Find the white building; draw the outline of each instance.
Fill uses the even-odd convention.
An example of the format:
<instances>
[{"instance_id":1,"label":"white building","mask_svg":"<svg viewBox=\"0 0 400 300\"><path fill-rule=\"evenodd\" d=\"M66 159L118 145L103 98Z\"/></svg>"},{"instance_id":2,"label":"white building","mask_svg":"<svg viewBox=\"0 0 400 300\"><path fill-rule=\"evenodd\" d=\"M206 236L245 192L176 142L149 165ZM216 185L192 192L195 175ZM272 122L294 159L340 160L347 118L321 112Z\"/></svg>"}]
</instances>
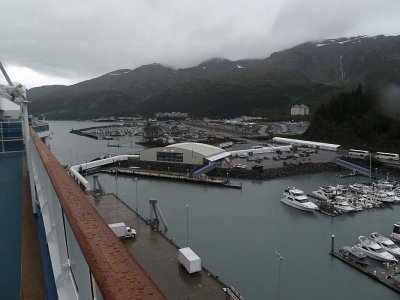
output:
<instances>
[{"instance_id":1,"label":"white building","mask_svg":"<svg viewBox=\"0 0 400 300\"><path fill-rule=\"evenodd\" d=\"M310 141L294 139L277 137L273 137L273 141L277 143L288 144L300 146L306 146L313 147L318 149L334 151L337 151L340 146L341 145L335 144L324 143L318 142Z\"/></svg>"},{"instance_id":2,"label":"white building","mask_svg":"<svg viewBox=\"0 0 400 300\"><path fill-rule=\"evenodd\" d=\"M309 107L303 104L301 105L295 105L291 107L291 114L292 116L299 115L308 115L309 113Z\"/></svg>"},{"instance_id":3,"label":"white building","mask_svg":"<svg viewBox=\"0 0 400 300\"><path fill-rule=\"evenodd\" d=\"M206 144L189 142L187 143L180 143L171 145L164 147L160 147L143 150L140 154L140 160L144 161L161 162L181 163L188 164L203 165L209 161L213 161L222 159L230 155L230 153L218 147Z\"/></svg>"},{"instance_id":4,"label":"white building","mask_svg":"<svg viewBox=\"0 0 400 300\"><path fill-rule=\"evenodd\" d=\"M186 118L188 117L188 113L174 112L159 112L155 114L155 117L160 118Z\"/></svg>"}]
</instances>

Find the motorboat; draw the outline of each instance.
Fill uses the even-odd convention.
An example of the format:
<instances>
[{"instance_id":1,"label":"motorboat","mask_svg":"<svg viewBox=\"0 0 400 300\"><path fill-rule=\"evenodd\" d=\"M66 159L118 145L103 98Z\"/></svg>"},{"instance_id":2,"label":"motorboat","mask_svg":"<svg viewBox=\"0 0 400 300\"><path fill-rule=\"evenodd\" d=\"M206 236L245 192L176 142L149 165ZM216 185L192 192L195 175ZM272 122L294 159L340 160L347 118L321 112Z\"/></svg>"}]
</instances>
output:
<instances>
[{"instance_id":1,"label":"motorboat","mask_svg":"<svg viewBox=\"0 0 400 300\"><path fill-rule=\"evenodd\" d=\"M325 193L320 189L312 192L312 196L317 199L324 201L328 201L329 199Z\"/></svg>"},{"instance_id":2,"label":"motorboat","mask_svg":"<svg viewBox=\"0 0 400 300\"><path fill-rule=\"evenodd\" d=\"M376 200L374 196L370 194L364 194L363 196L366 200L368 202L375 208L379 208L384 207L384 204L381 202L377 200Z\"/></svg>"},{"instance_id":3,"label":"motorboat","mask_svg":"<svg viewBox=\"0 0 400 300\"><path fill-rule=\"evenodd\" d=\"M356 196L355 200L356 204L362 206L364 208L373 208L372 202L371 204L366 198L365 198L361 196L361 197Z\"/></svg>"},{"instance_id":4,"label":"motorboat","mask_svg":"<svg viewBox=\"0 0 400 300\"><path fill-rule=\"evenodd\" d=\"M396 195L395 192L391 191L390 192L386 192L386 195L394 201L392 202L397 204L400 203L400 196Z\"/></svg>"},{"instance_id":5,"label":"motorboat","mask_svg":"<svg viewBox=\"0 0 400 300\"><path fill-rule=\"evenodd\" d=\"M334 207L343 213L355 212L355 208L350 205L349 202L347 202L346 198L342 196L336 196L333 202L332 200L333 205L334 203Z\"/></svg>"},{"instance_id":6,"label":"motorboat","mask_svg":"<svg viewBox=\"0 0 400 300\"><path fill-rule=\"evenodd\" d=\"M377 232L375 232L371 234L371 239L383 248L384 250L397 257L400 257L400 247L396 244L393 241Z\"/></svg>"},{"instance_id":7,"label":"motorboat","mask_svg":"<svg viewBox=\"0 0 400 300\"><path fill-rule=\"evenodd\" d=\"M327 198L331 199L335 197L336 193L336 189L332 186L323 186L318 189L320 190L324 193Z\"/></svg>"},{"instance_id":8,"label":"motorboat","mask_svg":"<svg viewBox=\"0 0 400 300\"><path fill-rule=\"evenodd\" d=\"M338 184L338 186L337 184L335 188L334 186L335 192L336 190L336 195L347 195L349 193L349 189L347 188L343 185Z\"/></svg>"},{"instance_id":9,"label":"motorboat","mask_svg":"<svg viewBox=\"0 0 400 300\"><path fill-rule=\"evenodd\" d=\"M330 216L336 216L342 214L340 211L335 208L332 202L328 201L320 201L320 204L319 202L318 206L320 212Z\"/></svg>"},{"instance_id":10,"label":"motorboat","mask_svg":"<svg viewBox=\"0 0 400 300\"><path fill-rule=\"evenodd\" d=\"M356 183L354 184L350 184L349 187L350 190L357 193L363 193L365 189L365 185Z\"/></svg>"},{"instance_id":11,"label":"motorboat","mask_svg":"<svg viewBox=\"0 0 400 300\"><path fill-rule=\"evenodd\" d=\"M386 251L379 245L375 242L369 239L364 236L359 236L358 239L359 243L353 247L355 248L368 256L372 258L380 261L397 262L397 259L391 254Z\"/></svg>"},{"instance_id":12,"label":"motorboat","mask_svg":"<svg viewBox=\"0 0 400 300\"><path fill-rule=\"evenodd\" d=\"M379 201L383 203L392 203L394 202L393 199L388 196L387 193L386 193L382 191L379 191L374 194L375 198L375 200Z\"/></svg>"},{"instance_id":13,"label":"motorboat","mask_svg":"<svg viewBox=\"0 0 400 300\"><path fill-rule=\"evenodd\" d=\"M346 246L339 250L339 253L343 256L360 265L365 266L369 265L366 254L355 248L355 247Z\"/></svg>"},{"instance_id":14,"label":"motorboat","mask_svg":"<svg viewBox=\"0 0 400 300\"><path fill-rule=\"evenodd\" d=\"M280 201L288 205L304 211L315 212L313 211L318 210L318 206L309 200L307 196L305 196L303 191L300 190L293 187L285 190L282 196Z\"/></svg>"},{"instance_id":15,"label":"motorboat","mask_svg":"<svg viewBox=\"0 0 400 300\"><path fill-rule=\"evenodd\" d=\"M394 184L387 180L380 180L376 183L373 183L373 185L382 189L390 191L391 190L395 187Z\"/></svg>"},{"instance_id":16,"label":"motorboat","mask_svg":"<svg viewBox=\"0 0 400 300\"><path fill-rule=\"evenodd\" d=\"M390 239L394 241L395 242L400 243L400 222L393 224L393 230L391 234L389 235Z\"/></svg>"},{"instance_id":17,"label":"motorboat","mask_svg":"<svg viewBox=\"0 0 400 300\"><path fill-rule=\"evenodd\" d=\"M349 202L350 206L353 207L356 212L358 211L362 211L364 207L360 204L358 203L356 198L352 198Z\"/></svg>"}]
</instances>

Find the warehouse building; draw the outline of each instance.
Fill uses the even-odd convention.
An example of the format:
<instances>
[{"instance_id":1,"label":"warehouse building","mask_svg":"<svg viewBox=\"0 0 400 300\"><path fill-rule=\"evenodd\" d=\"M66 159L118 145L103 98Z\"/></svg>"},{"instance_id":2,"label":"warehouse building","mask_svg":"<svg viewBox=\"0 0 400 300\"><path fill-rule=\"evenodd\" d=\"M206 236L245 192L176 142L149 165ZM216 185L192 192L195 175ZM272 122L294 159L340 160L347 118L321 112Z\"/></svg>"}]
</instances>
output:
<instances>
[{"instance_id":1,"label":"warehouse building","mask_svg":"<svg viewBox=\"0 0 400 300\"><path fill-rule=\"evenodd\" d=\"M230 155L230 153L218 147L206 144L198 143L186 142L188 143L180 143L171 145L164 147L160 147L143 150L140 154L140 161L165 162L177 163L190 164L201 165L219 160L221 160Z\"/></svg>"},{"instance_id":2,"label":"warehouse building","mask_svg":"<svg viewBox=\"0 0 400 300\"><path fill-rule=\"evenodd\" d=\"M310 141L294 139L277 137L273 137L273 141L277 143L288 144L300 146L306 146L324 150L337 151L340 147L340 145L336 144L323 143L319 142Z\"/></svg>"}]
</instances>

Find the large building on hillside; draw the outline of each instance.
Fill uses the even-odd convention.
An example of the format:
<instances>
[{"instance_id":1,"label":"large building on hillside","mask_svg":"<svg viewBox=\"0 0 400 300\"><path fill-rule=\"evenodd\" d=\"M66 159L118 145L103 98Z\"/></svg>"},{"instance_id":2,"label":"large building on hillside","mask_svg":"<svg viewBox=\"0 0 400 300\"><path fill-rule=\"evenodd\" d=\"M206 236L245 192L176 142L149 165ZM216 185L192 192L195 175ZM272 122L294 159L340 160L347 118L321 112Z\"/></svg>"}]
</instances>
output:
<instances>
[{"instance_id":1,"label":"large building on hillside","mask_svg":"<svg viewBox=\"0 0 400 300\"><path fill-rule=\"evenodd\" d=\"M301 115L308 115L309 113L309 107L303 104L301 105L295 105L291 107L291 114L292 116Z\"/></svg>"},{"instance_id":2,"label":"large building on hillside","mask_svg":"<svg viewBox=\"0 0 400 300\"><path fill-rule=\"evenodd\" d=\"M202 165L206 163L215 161L220 160L230 155L230 153L218 147L206 144L198 143L186 142L188 143L180 143L171 145L164 147L160 147L143 150L140 154L140 160L144 161L161 162L181 163L186 164Z\"/></svg>"}]
</instances>

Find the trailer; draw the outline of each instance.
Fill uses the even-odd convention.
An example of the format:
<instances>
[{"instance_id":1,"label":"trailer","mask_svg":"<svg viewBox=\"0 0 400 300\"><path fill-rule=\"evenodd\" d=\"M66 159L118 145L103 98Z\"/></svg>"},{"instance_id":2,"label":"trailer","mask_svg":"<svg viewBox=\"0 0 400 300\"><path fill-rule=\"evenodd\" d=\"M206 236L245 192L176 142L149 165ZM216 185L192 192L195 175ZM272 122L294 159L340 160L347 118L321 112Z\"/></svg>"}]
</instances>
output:
<instances>
[{"instance_id":1,"label":"trailer","mask_svg":"<svg viewBox=\"0 0 400 300\"><path fill-rule=\"evenodd\" d=\"M108 224L108 225L117 237L120 238L124 237L125 238L132 238L136 236L136 230L129 227L123 222L118 223Z\"/></svg>"},{"instance_id":2,"label":"trailer","mask_svg":"<svg viewBox=\"0 0 400 300\"><path fill-rule=\"evenodd\" d=\"M202 270L200 257L195 253L188 247L184 248L182 248L178 250L178 259L179 263L183 265L183 266L187 271L190 274L201 271Z\"/></svg>"}]
</instances>

